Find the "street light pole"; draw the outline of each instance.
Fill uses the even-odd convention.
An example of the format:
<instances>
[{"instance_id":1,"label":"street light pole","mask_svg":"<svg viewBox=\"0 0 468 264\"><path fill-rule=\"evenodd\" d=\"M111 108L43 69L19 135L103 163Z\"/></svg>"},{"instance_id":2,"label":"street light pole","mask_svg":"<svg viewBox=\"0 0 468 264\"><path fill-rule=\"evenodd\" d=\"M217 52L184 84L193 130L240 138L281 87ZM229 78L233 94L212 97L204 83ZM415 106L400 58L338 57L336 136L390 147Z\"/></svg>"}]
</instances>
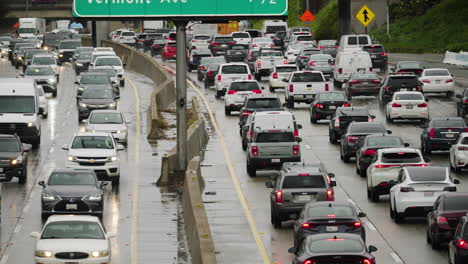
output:
<instances>
[{"instance_id":1,"label":"street light pole","mask_svg":"<svg viewBox=\"0 0 468 264\"><path fill-rule=\"evenodd\" d=\"M390 26L389 11L390 13L389 6L389 0L387 0L386 21L387 19L387 36L390 37Z\"/></svg>"},{"instance_id":2,"label":"street light pole","mask_svg":"<svg viewBox=\"0 0 468 264\"><path fill-rule=\"evenodd\" d=\"M29 17L29 0L25 0L26 4L26 17Z\"/></svg>"},{"instance_id":3,"label":"street light pole","mask_svg":"<svg viewBox=\"0 0 468 264\"><path fill-rule=\"evenodd\" d=\"M177 135L177 167L178 171L185 171L187 164L187 121L186 116L187 106L187 92L186 81L187 77L186 50L186 31L187 21L175 21L176 29L176 44L177 48L176 53L176 113Z\"/></svg>"}]
</instances>

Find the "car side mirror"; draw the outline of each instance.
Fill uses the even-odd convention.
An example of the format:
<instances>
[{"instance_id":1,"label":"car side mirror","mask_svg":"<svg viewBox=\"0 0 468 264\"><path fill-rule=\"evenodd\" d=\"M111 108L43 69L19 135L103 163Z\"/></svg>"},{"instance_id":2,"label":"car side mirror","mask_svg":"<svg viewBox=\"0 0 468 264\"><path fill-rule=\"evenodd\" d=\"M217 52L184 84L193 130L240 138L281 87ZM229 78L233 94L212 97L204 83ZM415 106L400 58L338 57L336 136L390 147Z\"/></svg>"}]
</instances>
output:
<instances>
[{"instance_id":1,"label":"car side mirror","mask_svg":"<svg viewBox=\"0 0 468 264\"><path fill-rule=\"evenodd\" d=\"M387 130L388 135L389 134L390 134L394 133L390 130Z\"/></svg>"},{"instance_id":2,"label":"car side mirror","mask_svg":"<svg viewBox=\"0 0 468 264\"><path fill-rule=\"evenodd\" d=\"M38 184L39 185L43 187L45 187L45 182L43 181L39 181Z\"/></svg>"},{"instance_id":3,"label":"car side mirror","mask_svg":"<svg viewBox=\"0 0 468 264\"><path fill-rule=\"evenodd\" d=\"M374 115L370 115L371 119L375 119L377 117Z\"/></svg>"},{"instance_id":4,"label":"car side mirror","mask_svg":"<svg viewBox=\"0 0 468 264\"><path fill-rule=\"evenodd\" d=\"M68 148L69 150L68 145L63 145L62 148L64 150L68 150Z\"/></svg>"},{"instance_id":5,"label":"car side mirror","mask_svg":"<svg viewBox=\"0 0 468 264\"><path fill-rule=\"evenodd\" d=\"M411 145L408 143L404 143L404 145L403 143L404 147L409 147Z\"/></svg>"},{"instance_id":6,"label":"car side mirror","mask_svg":"<svg viewBox=\"0 0 468 264\"><path fill-rule=\"evenodd\" d=\"M272 182L266 182L265 185L267 188L274 188L274 186Z\"/></svg>"},{"instance_id":7,"label":"car side mirror","mask_svg":"<svg viewBox=\"0 0 468 264\"><path fill-rule=\"evenodd\" d=\"M108 182L102 182L101 181L100 186L101 189L108 185Z\"/></svg>"},{"instance_id":8,"label":"car side mirror","mask_svg":"<svg viewBox=\"0 0 468 264\"><path fill-rule=\"evenodd\" d=\"M458 179L453 179L453 183L456 184L460 184L460 180Z\"/></svg>"},{"instance_id":9,"label":"car side mirror","mask_svg":"<svg viewBox=\"0 0 468 264\"><path fill-rule=\"evenodd\" d=\"M38 239L40 238L40 233L38 232L31 232L30 235L30 237Z\"/></svg>"},{"instance_id":10,"label":"car side mirror","mask_svg":"<svg viewBox=\"0 0 468 264\"><path fill-rule=\"evenodd\" d=\"M126 67L127 65L127 63L123 63L123 66Z\"/></svg>"},{"instance_id":11,"label":"car side mirror","mask_svg":"<svg viewBox=\"0 0 468 264\"><path fill-rule=\"evenodd\" d=\"M117 151L120 151L125 149L123 145L119 144L117 144Z\"/></svg>"},{"instance_id":12,"label":"car side mirror","mask_svg":"<svg viewBox=\"0 0 468 264\"><path fill-rule=\"evenodd\" d=\"M431 158L427 156L425 156L423 157L426 162L431 162Z\"/></svg>"},{"instance_id":13,"label":"car side mirror","mask_svg":"<svg viewBox=\"0 0 468 264\"><path fill-rule=\"evenodd\" d=\"M335 180L331 180L330 182L330 186L332 187L336 187L337 186L337 182Z\"/></svg>"},{"instance_id":14,"label":"car side mirror","mask_svg":"<svg viewBox=\"0 0 468 264\"><path fill-rule=\"evenodd\" d=\"M459 99L463 98L461 94L456 94L456 96L455 94L456 98L461 98Z\"/></svg>"},{"instance_id":15,"label":"car side mirror","mask_svg":"<svg viewBox=\"0 0 468 264\"><path fill-rule=\"evenodd\" d=\"M359 212L358 215L359 218L366 217L366 214L362 212Z\"/></svg>"},{"instance_id":16,"label":"car side mirror","mask_svg":"<svg viewBox=\"0 0 468 264\"><path fill-rule=\"evenodd\" d=\"M288 80L289 79L284 79L286 78L282 79L282 82L286 82L287 84Z\"/></svg>"},{"instance_id":17,"label":"car side mirror","mask_svg":"<svg viewBox=\"0 0 468 264\"><path fill-rule=\"evenodd\" d=\"M296 142L300 142L298 143L302 142L302 138L298 137L296 140L298 141Z\"/></svg>"},{"instance_id":18,"label":"car side mirror","mask_svg":"<svg viewBox=\"0 0 468 264\"><path fill-rule=\"evenodd\" d=\"M78 85L81 84L77 81L75 81L74 84Z\"/></svg>"},{"instance_id":19,"label":"car side mirror","mask_svg":"<svg viewBox=\"0 0 468 264\"><path fill-rule=\"evenodd\" d=\"M328 173L328 175L330 178L334 178L335 176L335 174L333 173Z\"/></svg>"},{"instance_id":20,"label":"car side mirror","mask_svg":"<svg viewBox=\"0 0 468 264\"><path fill-rule=\"evenodd\" d=\"M24 152L30 152L32 148L31 145L25 144L23 144L23 148Z\"/></svg>"},{"instance_id":21,"label":"car side mirror","mask_svg":"<svg viewBox=\"0 0 468 264\"><path fill-rule=\"evenodd\" d=\"M288 249L288 253L295 254L297 253L297 249L293 247L292 247Z\"/></svg>"},{"instance_id":22,"label":"car side mirror","mask_svg":"<svg viewBox=\"0 0 468 264\"><path fill-rule=\"evenodd\" d=\"M287 107L287 104L285 103L282 104L283 107Z\"/></svg>"},{"instance_id":23,"label":"car side mirror","mask_svg":"<svg viewBox=\"0 0 468 264\"><path fill-rule=\"evenodd\" d=\"M78 100L80 100L82 97L83 96L77 95L76 98Z\"/></svg>"},{"instance_id":24,"label":"car side mirror","mask_svg":"<svg viewBox=\"0 0 468 264\"><path fill-rule=\"evenodd\" d=\"M130 124L132 122L130 121L126 121L126 124Z\"/></svg>"},{"instance_id":25,"label":"car side mirror","mask_svg":"<svg viewBox=\"0 0 468 264\"><path fill-rule=\"evenodd\" d=\"M301 124L297 124L298 129L302 129L303 127Z\"/></svg>"},{"instance_id":26,"label":"car side mirror","mask_svg":"<svg viewBox=\"0 0 468 264\"><path fill-rule=\"evenodd\" d=\"M265 90L265 87L261 87L261 90Z\"/></svg>"},{"instance_id":27,"label":"car side mirror","mask_svg":"<svg viewBox=\"0 0 468 264\"><path fill-rule=\"evenodd\" d=\"M115 98L113 99L120 99L120 96L118 95L113 97Z\"/></svg>"},{"instance_id":28,"label":"car side mirror","mask_svg":"<svg viewBox=\"0 0 468 264\"><path fill-rule=\"evenodd\" d=\"M369 245L368 249L369 253L376 252L377 250L377 248L375 246L371 245Z\"/></svg>"}]
</instances>

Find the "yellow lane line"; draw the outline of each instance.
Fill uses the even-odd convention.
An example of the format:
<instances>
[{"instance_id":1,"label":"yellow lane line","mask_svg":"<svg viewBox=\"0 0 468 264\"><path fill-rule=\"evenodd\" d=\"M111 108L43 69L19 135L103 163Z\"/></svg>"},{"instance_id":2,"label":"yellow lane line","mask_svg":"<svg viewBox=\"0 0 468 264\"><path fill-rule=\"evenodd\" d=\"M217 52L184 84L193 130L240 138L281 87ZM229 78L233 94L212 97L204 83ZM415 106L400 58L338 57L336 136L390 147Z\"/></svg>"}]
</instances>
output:
<instances>
[{"instance_id":1,"label":"yellow lane line","mask_svg":"<svg viewBox=\"0 0 468 264\"><path fill-rule=\"evenodd\" d=\"M139 108L140 104L139 93L138 89L134 83L134 82L127 78L126 77L126 81L128 81L132 87L134 92L135 98L136 131L135 136L135 147L134 151L135 159L134 157L135 165L135 171L133 174L132 212L131 219L131 264L138 264L138 249L137 245L138 229L138 212L139 190L139 170L140 156L139 158L140 151L141 125L140 109Z\"/></svg>"},{"instance_id":2,"label":"yellow lane line","mask_svg":"<svg viewBox=\"0 0 468 264\"><path fill-rule=\"evenodd\" d=\"M256 243L261 255L264 264L271 264L267 251L259 233L257 226L254 219L247 201L241 187L240 183L239 178L235 172L229 152L227 145L226 145L224 137L219 128L214 117L211 107L208 101L200 90L196 86L193 82L187 79L188 82L195 90L202 99L208 111L211 120L219 139L220 139L220 143L224 153L226 164L230 173L233 182L241 204L243 208Z\"/></svg>"}]
</instances>

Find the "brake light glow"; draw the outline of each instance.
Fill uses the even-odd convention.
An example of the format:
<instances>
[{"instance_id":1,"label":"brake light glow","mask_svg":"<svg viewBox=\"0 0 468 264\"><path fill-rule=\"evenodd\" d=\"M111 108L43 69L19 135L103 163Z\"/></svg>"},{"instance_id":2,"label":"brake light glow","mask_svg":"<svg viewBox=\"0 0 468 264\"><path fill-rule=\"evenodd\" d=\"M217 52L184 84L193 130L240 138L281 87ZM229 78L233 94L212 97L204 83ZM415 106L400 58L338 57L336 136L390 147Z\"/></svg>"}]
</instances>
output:
<instances>
[{"instance_id":1,"label":"brake light glow","mask_svg":"<svg viewBox=\"0 0 468 264\"><path fill-rule=\"evenodd\" d=\"M227 44L232 45L236 44L236 42L230 42Z\"/></svg>"},{"instance_id":2,"label":"brake light glow","mask_svg":"<svg viewBox=\"0 0 468 264\"><path fill-rule=\"evenodd\" d=\"M275 79L278 79L278 73L276 72L274 72L272 76L274 80Z\"/></svg>"},{"instance_id":3,"label":"brake light glow","mask_svg":"<svg viewBox=\"0 0 468 264\"><path fill-rule=\"evenodd\" d=\"M250 74L248 74L248 80L252 80L252 75Z\"/></svg>"},{"instance_id":4,"label":"brake light glow","mask_svg":"<svg viewBox=\"0 0 468 264\"><path fill-rule=\"evenodd\" d=\"M318 104L320 103L316 104L315 103L314 107L317 108L323 109L324 108L323 104Z\"/></svg>"},{"instance_id":5,"label":"brake light glow","mask_svg":"<svg viewBox=\"0 0 468 264\"><path fill-rule=\"evenodd\" d=\"M417 71L418 73L422 73L424 71L422 69L418 69Z\"/></svg>"},{"instance_id":6,"label":"brake light glow","mask_svg":"<svg viewBox=\"0 0 468 264\"><path fill-rule=\"evenodd\" d=\"M368 120L368 122L373 122L372 116L371 118L369 115Z\"/></svg>"},{"instance_id":7,"label":"brake light glow","mask_svg":"<svg viewBox=\"0 0 468 264\"><path fill-rule=\"evenodd\" d=\"M294 130L294 137L298 137L299 135L299 131L298 130Z\"/></svg>"},{"instance_id":8,"label":"brake light glow","mask_svg":"<svg viewBox=\"0 0 468 264\"><path fill-rule=\"evenodd\" d=\"M339 74L342 74L343 73L343 69L341 68L339 68L338 71Z\"/></svg>"},{"instance_id":9,"label":"brake light glow","mask_svg":"<svg viewBox=\"0 0 468 264\"><path fill-rule=\"evenodd\" d=\"M233 90L229 90L228 93L228 95L231 95L236 93L239 91Z\"/></svg>"},{"instance_id":10,"label":"brake light glow","mask_svg":"<svg viewBox=\"0 0 468 264\"><path fill-rule=\"evenodd\" d=\"M213 72L212 71L208 71L207 74L208 77L212 77Z\"/></svg>"},{"instance_id":11,"label":"brake light glow","mask_svg":"<svg viewBox=\"0 0 468 264\"><path fill-rule=\"evenodd\" d=\"M372 66L371 68L370 66L369 71L372 72L373 70Z\"/></svg>"},{"instance_id":12,"label":"brake light glow","mask_svg":"<svg viewBox=\"0 0 468 264\"><path fill-rule=\"evenodd\" d=\"M315 65L316 61L313 61L309 62L310 67L311 66L315 66L314 63Z\"/></svg>"},{"instance_id":13,"label":"brake light glow","mask_svg":"<svg viewBox=\"0 0 468 264\"><path fill-rule=\"evenodd\" d=\"M300 146L298 145L293 145L293 149L292 147L293 151L293 155L299 155L300 151Z\"/></svg>"},{"instance_id":14,"label":"brake light glow","mask_svg":"<svg viewBox=\"0 0 468 264\"><path fill-rule=\"evenodd\" d=\"M387 53L383 52L385 53L380 53L381 56L387 56Z\"/></svg>"},{"instance_id":15,"label":"brake light glow","mask_svg":"<svg viewBox=\"0 0 468 264\"><path fill-rule=\"evenodd\" d=\"M258 146L252 146L251 149L251 154L254 156L258 156Z\"/></svg>"},{"instance_id":16,"label":"brake light glow","mask_svg":"<svg viewBox=\"0 0 468 264\"><path fill-rule=\"evenodd\" d=\"M448 221L446 217L442 216L438 216L437 218L437 222L440 224L448 224Z\"/></svg>"},{"instance_id":17,"label":"brake light glow","mask_svg":"<svg viewBox=\"0 0 468 264\"><path fill-rule=\"evenodd\" d=\"M390 92L390 86L386 86L384 87L386 92Z\"/></svg>"},{"instance_id":18,"label":"brake light glow","mask_svg":"<svg viewBox=\"0 0 468 264\"><path fill-rule=\"evenodd\" d=\"M309 228L312 226L308 223L303 223L302 226L302 228Z\"/></svg>"},{"instance_id":19,"label":"brake light glow","mask_svg":"<svg viewBox=\"0 0 468 264\"><path fill-rule=\"evenodd\" d=\"M302 173L297 175L301 176L309 176L309 174L307 173Z\"/></svg>"},{"instance_id":20,"label":"brake light glow","mask_svg":"<svg viewBox=\"0 0 468 264\"><path fill-rule=\"evenodd\" d=\"M320 49L324 49L324 47L322 46L317 47Z\"/></svg>"},{"instance_id":21,"label":"brake light glow","mask_svg":"<svg viewBox=\"0 0 468 264\"><path fill-rule=\"evenodd\" d=\"M337 216L334 214L328 214L327 217L330 218L334 218Z\"/></svg>"},{"instance_id":22,"label":"brake light glow","mask_svg":"<svg viewBox=\"0 0 468 264\"><path fill-rule=\"evenodd\" d=\"M332 238L330 239L326 239L329 241L344 241L345 239Z\"/></svg>"},{"instance_id":23,"label":"brake light glow","mask_svg":"<svg viewBox=\"0 0 468 264\"><path fill-rule=\"evenodd\" d=\"M333 189L330 189L326 191L326 195L327 201L334 201L334 193Z\"/></svg>"},{"instance_id":24,"label":"brake light glow","mask_svg":"<svg viewBox=\"0 0 468 264\"><path fill-rule=\"evenodd\" d=\"M379 83L380 84L381 83L380 80L373 80L370 82L375 83Z\"/></svg>"},{"instance_id":25,"label":"brake light glow","mask_svg":"<svg viewBox=\"0 0 468 264\"><path fill-rule=\"evenodd\" d=\"M288 64L288 61L286 60L283 61L284 64Z\"/></svg>"},{"instance_id":26,"label":"brake light glow","mask_svg":"<svg viewBox=\"0 0 468 264\"><path fill-rule=\"evenodd\" d=\"M258 94L262 94L262 91L258 89L254 90L252 90L252 93Z\"/></svg>"},{"instance_id":27,"label":"brake light glow","mask_svg":"<svg viewBox=\"0 0 468 264\"><path fill-rule=\"evenodd\" d=\"M253 44L252 47L258 47L258 45L257 44Z\"/></svg>"},{"instance_id":28,"label":"brake light glow","mask_svg":"<svg viewBox=\"0 0 468 264\"><path fill-rule=\"evenodd\" d=\"M362 225L362 223L360 222L354 222L354 227L361 227Z\"/></svg>"},{"instance_id":29,"label":"brake light glow","mask_svg":"<svg viewBox=\"0 0 468 264\"><path fill-rule=\"evenodd\" d=\"M368 259L364 259L362 262L362 264L373 264L372 260Z\"/></svg>"},{"instance_id":30,"label":"brake light glow","mask_svg":"<svg viewBox=\"0 0 468 264\"><path fill-rule=\"evenodd\" d=\"M421 107L427 107L427 104L425 103L421 103L423 104L419 104L416 106Z\"/></svg>"},{"instance_id":31,"label":"brake light glow","mask_svg":"<svg viewBox=\"0 0 468 264\"><path fill-rule=\"evenodd\" d=\"M329 91L329 85L327 82L325 85L325 91Z\"/></svg>"},{"instance_id":32,"label":"brake light glow","mask_svg":"<svg viewBox=\"0 0 468 264\"><path fill-rule=\"evenodd\" d=\"M275 195L276 201L276 203L283 203L283 198L282 191L277 191Z\"/></svg>"},{"instance_id":33,"label":"brake light glow","mask_svg":"<svg viewBox=\"0 0 468 264\"><path fill-rule=\"evenodd\" d=\"M468 99L466 99L462 102L467 103L468 103Z\"/></svg>"},{"instance_id":34,"label":"brake light glow","mask_svg":"<svg viewBox=\"0 0 468 264\"><path fill-rule=\"evenodd\" d=\"M427 79L422 80L423 83L431 83L431 81Z\"/></svg>"},{"instance_id":35,"label":"brake light glow","mask_svg":"<svg viewBox=\"0 0 468 264\"><path fill-rule=\"evenodd\" d=\"M435 136L435 129L433 128L431 128L429 133L429 137L432 138L436 137Z\"/></svg>"},{"instance_id":36,"label":"brake light glow","mask_svg":"<svg viewBox=\"0 0 468 264\"><path fill-rule=\"evenodd\" d=\"M453 82L453 79L448 79L444 82L449 83Z\"/></svg>"},{"instance_id":37,"label":"brake light glow","mask_svg":"<svg viewBox=\"0 0 468 264\"><path fill-rule=\"evenodd\" d=\"M468 244L465 240L461 239L459 241L458 239L457 246L458 248L467 250L468 248Z\"/></svg>"},{"instance_id":38,"label":"brake light glow","mask_svg":"<svg viewBox=\"0 0 468 264\"><path fill-rule=\"evenodd\" d=\"M306 260L301 263L303 264L313 264L311 260Z\"/></svg>"},{"instance_id":39,"label":"brake light glow","mask_svg":"<svg viewBox=\"0 0 468 264\"><path fill-rule=\"evenodd\" d=\"M289 92L294 92L294 88L293 84L290 84L289 87Z\"/></svg>"},{"instance_id":40,"label":"brake light glow","mask_svg":"<svg viewBox=\"0 0 468 264\"><path fill-rule=\"evenodd\" d=\"M355 136L347 136L347 142L354 143L358 141L359 139L359 137Z\"/></svg>"},{"instance_id":41,"label":"brake light glow","mask_svg":"<svg viewBox=\"0 0 468 264\"><path fill-rule=\"evenodd\" d=\"M349 103L343 103L342 107L351 107L351 104Z\"/></svg>"},{"instance_id":42,"label":"brake light glow","mask_svg":"<svg viewBox=\"0 0 468 264\"><path fill-rule=\"evenodd\" d=\"M402 107L402 105L397 103L394 103L390 106L397 108Z\"/></svg>"},{"instance_id":43,"label":"brake light glow","mask_svg":"<svg viewBox=\"0 0 468 264\"><path fill-rule=\"evenodd\" d=\"M376 154L376 151L374 150L365 150L363 153L363 155L367 156L371 156Z\"/></svg>"},{"instance_id":44,"label":"brake light glow","mask_svg":"<svg viewBox=\"0 0 468 264\"><path fill-rule=\"evenodd\" d=\"M350 83L348 84L353 84L362 83L358 80L353 80L348 82Z\"/></svg>"},{"instance_id":45,"label":"brake light glow","mask_svg":"<svg viewBox=\"0 0 468 264\"><path fill-rule=\"evenodd\" d=\"M215 42L214 42L210 45L215 46L219 45L219 43Z\"/></svg>"},{"instance_id":46,"label":"brake light glow","mask_svg":"<svg viewBox=\"0 0 468 264\"><path fill-rule=\"evenodd\" d=\"M422 87L419 85L418 84L417 89L418 91L422 91Z\"/></svg>"}]
</instances>

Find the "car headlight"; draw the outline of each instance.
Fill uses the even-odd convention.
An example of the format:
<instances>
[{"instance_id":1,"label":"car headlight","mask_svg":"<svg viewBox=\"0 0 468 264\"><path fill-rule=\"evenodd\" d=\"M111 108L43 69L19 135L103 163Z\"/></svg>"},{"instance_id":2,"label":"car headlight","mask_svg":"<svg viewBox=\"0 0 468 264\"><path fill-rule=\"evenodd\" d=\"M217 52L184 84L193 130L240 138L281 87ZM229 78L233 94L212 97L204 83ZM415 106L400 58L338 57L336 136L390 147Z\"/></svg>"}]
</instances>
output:
<instances>
[{"instance_id":1,"label":"car headlight","mask_svg":"<svg viewBox=\"0 0 468 264\"><path fill-rule=\"evenodd\" d=\"M79 88L78 86L78 90L82 91L86 89L85 88L80 86Z\"/></svg>"},{"instance_id":2,"label":"car headlight","mask_svg":"<svg viewBox=\"0 0 468 264\"><path fill-rule=\"evenodd\" d=\"M22 57L18 57L18 60L22 61L24 59Z\"/></svg>"},{"instance_id":3,"label":"car headlight","mask_svg":"<svg viewBox=\"0 0 468 264\"><path fill-rule=\"evenodd\" d=\"M55 78L51 78L48 80L52 83L55 83L56 81L56 79Z\"/></svg>"},{"instance_id":4,"label":"car headlight","mask_svg":"<svg viewBox=\"0 0 468 264\"><path fill-rule=\"evenodd\" d=\"M52 253L51 251L41 250L36 250L35 252L35 256L37 257L48 258L52 257Z\"/></svg>"},{"instance_id":5,"label":"car headlight","mask_svg":"<svg viewBox=\"0 0 468 264\"><path fill-rule=\"evenodd\" d=\"M89 201L101 201L102 199L102 198L101 194L96 195L90 196L88 198Z\"/></svg>"},{"instance_id":6,"label":"car headlight","mask_svg":"<svg viewBox=\"0 0 468 264\"><path fill-rule=\"evenodd\" d=\"M34 124L30 122L29 124L28 122L28 127L33 127Z\"/></svg>"},{"instance_id":7,"label":"car headlight","mask_svg":"<svg viewBox=\"0 0 468 264\"><path fill-rule=\"evenodd\" d=\"M105 250L101 251L93 251L91 254L92 257L97 258L102 257L106 257L110 255L110 252L108 250Z\"/></svg>"},{"instance_id":8,"label":"car headlight","mask_svg":"<svg viewBox=\"0 0 468 264\"><path fill-rule=\"evenodd\" d=\"M109 105L110 108L115 107L115 103L112 103L110 104Z\"/></svg>"},{"instance_id":9,"label":"car headlight","mask_svg":"<svg viewBox=\"0 0 468 264\"><path fill-rule=\"evenodd\" d=\"M57 198L53 195L47 194L48 193L43 193L42 196L42 200L49 201L53 201Z\"/></svg>"},{"instance_id":10,"label":"car headlight","mask_svg":"<svg viewBox=\"0 0 468 264\"><path fill-rule=\"evenodd\" d=\"M46 51L48 51L48 47L46 47L42 48Z\"/></svg>"},{"instance_id":11,"label":"car headlight","mask_svg":"<svg viewBox=\"0 0 468 264\"><path fill-rule=\"evenodd\" d=\"M79 105L84 108L88 107L87 106L87 104L80 102Z\"/></svg>"},{"instance_id":12,"label":"car headlight","mask_svg":"<svg viewBox=\"0 0 468 264\"><path fill-rule=\"evenodd\" d=\"M113 157L109 157L108 160L109 161L117 161L117 157L115 156L111 156Z\"/></svg>"},{"instance_id":13,"label":"car headlight","mask_svg":"<svg viewBox=\"0 0 468 264\"><path fill-rule=\"evenodd\" d=\"M59 54L59 57L63 57L64 55L63 54Z\"/></svg>"},{"instance_id":14,"label":"car headlight","mask_svg":"<svg viewBox=\"0 0 468 264\"><path fill-rule=\"evenodd\" d=\"M68 157L68 161L76 161L76 157L72 155L69 155Z\"/></svg>"},{"instance_id":15,"label":"car headlight","mask_svg":"<svg viewBox=\"0 0 468 264\"><path fill-rule=\"evenodd\" d=\"M16 165L22 163L23 159L22 160L22 156L19 156L15 159L11 160L11 165Z\"/></svg>"},{"instance_id":16,"label":"car headlight","mask_svg":"<svg viewBox=\"0 0 468 264\"><path fill-rule=\"evenodd\" d=\"M81 63L77 63L78 68L79 67L82 67L84 65Z\"/></svg>"}]
</instances>

